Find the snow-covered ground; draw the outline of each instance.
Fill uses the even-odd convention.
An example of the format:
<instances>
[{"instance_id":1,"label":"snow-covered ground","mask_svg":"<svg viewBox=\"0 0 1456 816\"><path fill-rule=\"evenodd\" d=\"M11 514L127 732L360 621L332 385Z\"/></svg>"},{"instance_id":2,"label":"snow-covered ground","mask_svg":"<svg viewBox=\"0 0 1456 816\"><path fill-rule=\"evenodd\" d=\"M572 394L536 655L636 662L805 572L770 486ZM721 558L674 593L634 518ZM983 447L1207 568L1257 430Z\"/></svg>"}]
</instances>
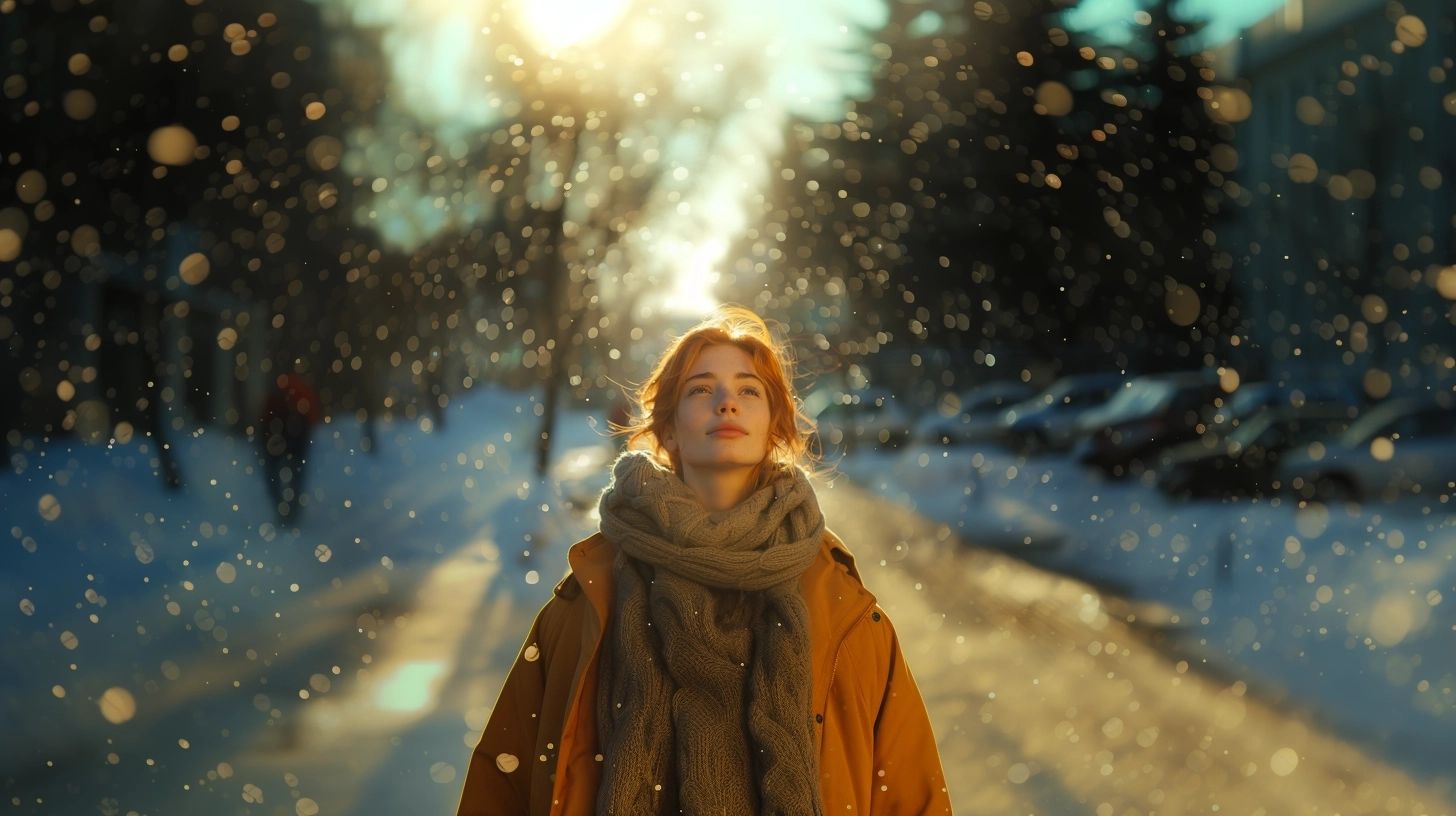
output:
<instances>
[{"instance_id":1,"label":"snow-covered ground","mask_svg":"<svg viewBox=\"0 0 1456 816\"><path fill-rule=\"evenodd\" d=\"M0 797L21 813L151 814L213 812L365 814L453 812L466 762L532 618L564 570L566 545L596 529L595 502L616 449L588 405L565 412L547 479L536 478L532 446L541 426L531 394L479 387L451 405L443 426L401 419L379 423L367 452L360 424L336 418L316 428L307 474L310 499L296 528L277 524L249 442L208 430L173 437L187 488L169 493L152 473L147 439L105 448L67 440L28 440L0 477L0 500L9 534L0 559ZM1103 721L1125 697L1049 701L1097 679L1036 627L1056 619L1058 643L1111 648L1100 608L1117 617L1118 677L1132 676L1149 722L1166 715L1165 739L1138 755L1125 784L1164 796L1144 768L1166 761L1171 776L1206 745L1167 724L1243 685L1263 717L1242 751L1261 763L1262 736L1300 710L1392 765L1429 780L1449 771L1456 664L1451 563L1456 547L1451 517L1439 502L1324 509L1266 502L1177 503L1140 484L1101 482L1064 458L1022 460L1004 451L912 447L895 452L859 451L838 464L848 478L826 503L859 556L867 582L893 616L932 704L949 772L1028 793L954 785L958 802L992 812L1081 812L1122 775L1077 777L1082 748L1064 725L1122 755L1128 738ZM1100 596L1014 562L906 559L912 541L955 541L1004 550L1102 589ZM1156 709L1181 653L1207 692ZM1002 617L1025 607L1030 635L956 599L992 588ZM1414 796L1397 771L1349 775L1350 789ZM883 500L903 507L922 533L888 532L890 514L868 506ZM1246 801L1266 802L1263 777L1253 777ZM1353 756L1320 734L1321 756ZM981 696L997 691L995 721Z\"/></svg>"},{"instance_id":2,"label":"snow-covered ground","mask_svg":"<svg viewBox=\"0 0 1456 816\"><path fill-rule=\"evenodd\" d=\"M1372 750L1420 774L1449 773L1456 743L1456 509L1438 497L1331 507L1283 498L1231 501L1176 501L1135 480L1108 481L1062 456L1024 458L1000 448L912 446L893 451L860 450L838 463L838 469L865 486L951 528L965 542L1009 551L1036 565L1075 576L1131 602L1126 610L1150 625L1169 627L1170 644L1222 675L1245 680L1260 695L1284 706L1308 709Z\"/></svg>"},{"instance_id":3,"label":"snow-covered ground","mask_svg":"<svg viewBox=\"0 0 1456 816\"><path fill-rule=\"evenodd\" d=\"M406 419L377 423L373 449L365 452L361 424L336 417L315 428L306 474L309 499L295 529L276 520L250 442L210 430L172 436L186 488L171 493L152 472L150 439L104 447L69 440L27 440L0 478L0 499L9 532L0 559L0 734L0 794L34 805L34 812L78 812L170 803L171 812L199 812L201 789L235 801L243 768L351 719L377 725L345 747L388 769L369 791L367 768L308 777L299 763L254 785L267 804L291 797L426 804L437 813L453 809L461 750L450 753L450 768L385 761L411 733L430 733L431 713L449 709L449 746L473 745L495 692L474 690L465 721L441 697L468 693L450 685L456 662L471 660L502 674L565 565L564 546L595 530L594 508L616 445L593 430L600 424L588 410L570 410L562 417L551 475L537 479L531 442L539 433L538 396L479 387L451 405L442 427ZM65 798L55 811L34 799Z\"/></svg>"},{"instance_id":4,"label":"snow-covered ground","mask_svg":"<svg viewBox=\"0 0 1456 816\"><path fill-rule=\"evenodd\" d=\"M821 504L857 555L858 569L890 620L930 713L956 813L1055 816L1097 814L1319 814L1388 812L1448 816L1454 812L1450 771L1423 780L1334 732L1327 721L1287 701L1271 702L1248 683L1165 649L1165 630L1127 621L1121 603L1077 579L1036 568L994 550L968 547L944 524L874 496L845 478L820 493Z\"/></svg>"}]
</instances>

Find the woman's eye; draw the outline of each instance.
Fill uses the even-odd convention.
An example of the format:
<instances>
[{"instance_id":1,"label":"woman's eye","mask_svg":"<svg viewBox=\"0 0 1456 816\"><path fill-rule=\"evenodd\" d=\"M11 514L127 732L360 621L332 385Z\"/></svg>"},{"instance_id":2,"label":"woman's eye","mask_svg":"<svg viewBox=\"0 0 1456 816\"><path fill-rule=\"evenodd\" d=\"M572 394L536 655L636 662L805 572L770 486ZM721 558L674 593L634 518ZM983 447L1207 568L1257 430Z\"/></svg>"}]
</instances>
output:
<instances>
[{"instance_id":1,"label":"woman's eye","mask_svg":"<svg viewBox=\"0 0 1456 816\"><path fill-rule=\"evenodd\" d=\"M699 393L706 393L710 392L709 387L704 385L691 386L687 395L693 395ZM756 396L760 396L760 391L755 387L750 386L742 389L740 393L749 394Z\"/></svg>"}]
</instances>

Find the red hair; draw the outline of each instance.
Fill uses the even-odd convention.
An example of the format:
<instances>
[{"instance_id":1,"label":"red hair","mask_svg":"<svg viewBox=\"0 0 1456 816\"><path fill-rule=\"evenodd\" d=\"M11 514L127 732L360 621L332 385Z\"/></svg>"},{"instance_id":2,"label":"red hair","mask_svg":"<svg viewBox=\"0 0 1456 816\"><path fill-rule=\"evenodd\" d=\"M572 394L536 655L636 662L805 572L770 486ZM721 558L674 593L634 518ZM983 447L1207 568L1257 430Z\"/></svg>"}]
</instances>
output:
<instances>
[{"instance_id":1,"label":"red hair","mask_svg":"<svg viewBox=\"0 0 1456 816\"><path fill-rule=\"evenodd\" d=\"M674 423L683 380L704 349L723 344L741 349L751 357L754 371L763 382L770 410L768 454L755 472L756 482L761 486L770 472L764 465L772 462L809 470L816 458L809 448L809 441L815 422L805 414L793 386L796 366L787 343L774 336L766 322L751 310L735 304L726 304L670 343L647 379L630 398L636 408L626 425L611 425L612 434L628 434L628 448L649 451L658 462L681 474L681 463L678 455L667 451L662 442L665 433Z\"/></svg>"}]
</instances>

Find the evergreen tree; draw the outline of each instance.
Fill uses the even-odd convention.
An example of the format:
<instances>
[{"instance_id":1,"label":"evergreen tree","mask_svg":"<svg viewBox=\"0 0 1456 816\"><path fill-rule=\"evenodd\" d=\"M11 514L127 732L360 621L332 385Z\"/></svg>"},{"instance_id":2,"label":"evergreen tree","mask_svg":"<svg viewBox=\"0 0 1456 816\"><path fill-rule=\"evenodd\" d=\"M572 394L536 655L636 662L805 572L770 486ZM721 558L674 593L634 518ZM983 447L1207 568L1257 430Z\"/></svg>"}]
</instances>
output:
<instances>
[{"instance_id":1,"label":"evergreen tree","mask_svg":"<svg viewBox=\"0 0 1456 816\"><path fill-rule=\"evenodd\" d=\"M941 18L941 31L914 37L928 12L890 24L879 48L884 60L875 95L839 124L800 130L801 166L819 190L806 191L802 178L784 185L782 200L798 198L806 216L790 218L788 244L808 247L825 273L799 268L793 252L784 253L775 287L801 276L832 282L843 269L850 288L865 291L855 334L894 338L890 346L950 348L952 369L986 363L988 352L1017 372L1036 361L1054 361L1062 372L1115 366L1140 371L1206 366L1221 361L1220 340L1238 316L1229 287L1230 256L1219 250L1216 233L1221 209L1249 196L1221 176L1236 164L1229 127L1210 121L1204 106L1215 76L1202 55L1178 56L1170 43L1186 31L1160 17L1146 20L1141 49L1082 46L1053 24L1053 6L1040 0L975 3L975 19L956 34L956 18Z\"/></svg>"}]
</instances>

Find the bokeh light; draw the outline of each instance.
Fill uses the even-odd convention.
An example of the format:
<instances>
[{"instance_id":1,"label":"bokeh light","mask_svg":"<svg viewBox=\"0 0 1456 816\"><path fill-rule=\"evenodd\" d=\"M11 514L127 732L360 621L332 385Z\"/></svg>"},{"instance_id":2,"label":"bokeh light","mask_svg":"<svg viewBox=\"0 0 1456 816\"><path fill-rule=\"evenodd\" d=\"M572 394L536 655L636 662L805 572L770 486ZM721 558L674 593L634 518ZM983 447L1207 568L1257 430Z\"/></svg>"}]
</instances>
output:
<instances>
[{"instance_id":1,"label":"bokeh light","mask_svg":"<svg viewBox=\"0 0 1456 816\"><path fill-rule=\"evenodd\" d=\"M444 0L181 0L164 8L86 0L0 1L0 510L1 779L16 813L450 813L472 768L530 775L560 743L474 755L509 670L552 659L527 632L569 568L568 547L599 528L598 500L640 384L672 338L723 302L743 304L769 319L796 362L827 523L855 554L855 572L888 617L926 703L957 812L1142 814L1453 813L1456 560L1456 14L1436 0L1337 4L1276 0L739 0L451 2Z\"/></svg>"}]
</instances>

